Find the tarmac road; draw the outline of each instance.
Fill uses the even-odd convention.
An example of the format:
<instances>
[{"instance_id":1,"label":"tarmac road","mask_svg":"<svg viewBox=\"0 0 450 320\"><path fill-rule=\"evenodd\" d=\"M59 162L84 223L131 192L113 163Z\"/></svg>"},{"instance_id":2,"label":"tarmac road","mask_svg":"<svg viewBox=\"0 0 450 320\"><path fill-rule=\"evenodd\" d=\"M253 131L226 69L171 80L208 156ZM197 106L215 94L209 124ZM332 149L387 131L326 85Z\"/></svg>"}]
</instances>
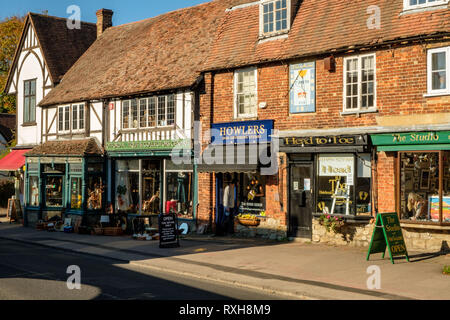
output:
<instances>
[{"instance_id":1,"label":"tarmac road","mask_svg":"<svg viewBox=\"0 0 450 320\"><path fill-rule=\"evenodd\" d=\"M260 292L194 279L186 279L179 276L158 271L149 270L138 266L125 265L121 262L109 259L64 252L59 250L2 240L0 244L0 300L235 300L265 300L288 299L283 297L275 296L265 292ZM72 275L67 273L67 268L72 265L79 266L81 271L81 290L69 290L67 286L67 279Z\"/></svg>"}]
</instances>

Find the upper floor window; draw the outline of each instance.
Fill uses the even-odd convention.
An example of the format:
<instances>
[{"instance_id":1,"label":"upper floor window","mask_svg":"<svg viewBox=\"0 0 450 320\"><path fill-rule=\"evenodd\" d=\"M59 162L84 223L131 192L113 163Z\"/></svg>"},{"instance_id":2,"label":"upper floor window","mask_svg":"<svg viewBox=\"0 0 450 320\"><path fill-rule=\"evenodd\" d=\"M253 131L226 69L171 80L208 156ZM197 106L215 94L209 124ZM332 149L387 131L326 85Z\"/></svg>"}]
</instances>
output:
<instances>
[{"instance_id":1,"label":"upper floor window","mask_svg":"<svg viewBox=\"0 0 450 320\"><path fill-rule=\"evenodd\" d=\"M85 108L84 104L76 104L72 105L62 106L58 108L58 132L61 133L83 131L85 128Z\"/></svg>"},{"instance_id":2,"label":"upper floor window","mask_svg":"<svg viewBox=\"0 0 450 320\"><path fill-rule=\"evenodd\" d=\"M363 55L350 57L344 59L344 112L353 112L370 111L376 109L376 58L375 54L371 54L367 55Z\"/></svg>"},{"instance_id":3,"label":"upper floor window","mask_svg":"<svg viewBox=\"0 0 450 320\"><path fill-rule=\"evenodd\" d=\"M428 94L450 94L450 47L445 47L443 48L433 49L428 51Z\"/></svg>"},{"instance_id":4,"label":"upper floor window","mask_svg":"<svg viewBox=\"0 0 450 320\"><path fill-rule=\"evenodd\" d=\"M405 10L422 8L445 4L449 3L449 0L404 0L404 8Z\"/></svg>"},{"instance_id":5,"label":"upper floor window","mask_svg":"<svg viewBox=\"0 0 450 320\"><path fill-rule=\"evenodd\" d=\"M239 70L235 72L235 76L234 80L235 86L235 94L234 98L235 102L235 118L244 117L257 117L257 68L252 68L250 69Z\"/></svg>"},{"instance_id":6,"label":"upper floor window","mask_svg":"<svg viewBox=\"0 0 450 320\"><path fill-rule=\"evenodd\" d=\"M128 129L149 128L171 126L175 124L175 116L176 102L175 95L171 93L171 95L157 96L141 99L135 99L123 101L122 106L122 129Z\"/></svg>"},{"instance_id":7,"label":"upper floor window","mask_svg":"<svg viewBox=\"0 0 450 320\"><path fill-rule=\"evenodd\" d=\"M32 79L34 80L28 80L24 81L24 117L23 122L26 123L35 123L36 121L36 79Z\"/></svg>"},{"instance_id":8,"label":"upper floor window","mask_svg":"<svg viewBox=\"0 0 450 320\"><path fill-rule=\"evenodd\" d=\"M283 33L289 30L290 26L290 0L273 0L271 1L262 1L260 9L260 35L262 36L275 35L279 33Z\"/></svg>"}]
</instances>

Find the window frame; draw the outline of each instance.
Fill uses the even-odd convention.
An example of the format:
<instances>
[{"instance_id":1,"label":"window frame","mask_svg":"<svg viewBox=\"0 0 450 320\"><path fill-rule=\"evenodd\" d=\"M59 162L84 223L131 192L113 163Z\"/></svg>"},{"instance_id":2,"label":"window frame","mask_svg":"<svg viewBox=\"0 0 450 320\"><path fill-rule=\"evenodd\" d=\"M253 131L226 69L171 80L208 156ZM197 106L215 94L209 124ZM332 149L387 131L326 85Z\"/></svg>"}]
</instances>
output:
<instances>
[{"instance_id":1,"label":"window frame","mask_svg":"<svg viewBox=\"0 0 450 320\"><path fill-rule=\"evenodd\" d=\"M395 204L399 219L401 224L421 225L440 226L450 226L450 223L443 221L443 194L442 185L443 187L444 176L442 173L444 168L443 164L445 152L448 150L418 150L414 151L396 151L395 168L394 170L395 174L394 184L395 186ZM439 154L439 193L439 200L440 206L439 221L437 222L429 220L407 220L402 218L401 199L402 194L401 193L400 183L401 179L401 156L405 153L422 153L433 154L431 153Z\"/></svg>"},{"instance_id":2,"label":"window frame","mask_svg":"<svg viewBox=\"0 0 450 320\"><path fill-rule=\"evenodd\" d=\"M435 95L450 94L450 46L445 47L430 49L427 52L427 95ZM433 86L433 77L432 62L433 54L440 53L443 52L446 54L446 83L447 89L433 89L432 84Z\"/></svg>"},{"instance_id":3,"label":"window frame","mask_svg":"<svg viewBox=\"0 0 450 320\"><path fill-rule=\"evenodd\" d=\"M33 79L24 80L23 83L24 83L23 90L24 88L23 97L23 123L26 124L36 124L36 116L37 100L36 102L37 96L37 78ZM34 98L34 109L33 118L31 118L31 105L29 102L28 106L28 110L26 110L26 101L28 98L31 103L31 98ZM31 94L31 90L32 86L31 85L34 81L34 94ZM26 87L28 83L29 85L29 93L27 96L26 91Z\"/></svg>"},{"instance_id":4,"label":"window frame","mask_svg":"<svg viewBox=\"0 0 450 320\"><path fill-rule=\"evenodd\" d=\"M85 131L86 125L86 103L76 103L78 104L62 105L57 107L57 119L58 117L57 130L58 134L81 133ZM77 108L77 129L74 129L73 123L74 119L73 118L73 114L74 106L78 107ZM69 119L66 118L65 108L69 107ZM69 123L69 130L65 126L67 120ZM61 113L62 115L62 129L60 128L61 120ZM83 128L81 128L81 123L83 124Z\"/></svg>"},{"instance_id":5,"label":"window frame","mask_svg":"<svg viewBox=\"0 0 450 320\"><path fill-rule=\"evenodd\" d=\"M177 98L175 93L171 93L173 94L157 95L144 98L138 98L123 100L121 104L121 130L128 131L132 131L142 129L171 128L176 126L176 115L177 103L176 105ZM160 98L164 98L164 121L167 123L164 125L159 125L159 118L160 114L159 109L159 102ZM169 107L169 103L170 97L173 97L173 119L173 123L168 124ZM132 101L135 100L137 104L137 127L132 126L132 122L134 121L133 116ZM151 103L150 102L152 99L154 103L153 105L154 111L153 118L154 116L154 125L150 125L148 120L149 116L149 112ZM128 102L128 126L126 129L124 126L124 104ZM143 115L141 107L145 108L145 112ZM141 104L145 99L145 106ZM145 116L145 121L143 121L142 116ZM145 122L145 126L140 125Z\"/></svg>"},{"instance_id":6,"label":"window frame","mask_svg":"<svg viewBox=\"0 0 450 320\"><path fill-rule=\"evenodd\" d=\"M343 63L343 114L356 113L375 112L378 110L377 101L377 68L376 53L369 53L371 54L352 55L354 56L345 57ZM374 99L374 106L362 109L361 105L362 101L362 58L373 57L374 65L374 93L373 91ZM358 95L358 108L352 109L347 108L347 60L358 59Z\"/></svg>"},{"instance_id":7,"label":"window frame","mask_svg":"<svg viewBox=\"0 0 450 320\"><path fill-rule=\"evenodd\" d=\"M410 10L426 8L438 6L443 5L445 5L449 3L449 0L437 0L430 3L429 0L426 0L426 3L422 4L410 5L410 0L403 0L404 4L403 6L404 10Z\"/></svg>"},{"instance_id":8,"label":"window frame","mask_svg":"<svg viewBox=\"0 0 450 320\"><path fill-rule=\"evenodd\" d=\"M252 67L250 68L240 69L234 71L234 85L233 83L234 91L233 95L234 105L234 118L236 119L240 119L257 118L258 116L258 68L256 67ZM255 113L247 114L240 114L239 110L238 95L239 95L238 90L238 77L240 73L250 72L253 71L255 80L254 79L255 87Z\"/></svg>"},{"instance_id":9,"label":"window frame","mask_svg":"<svg viewBox=\"0 0 450 320\"><path fill-rule=\"evenodd\" d=\"M276 3L283 0L261 0L260 2L259 15L259 19L260 23L259 30L260 38L265 38L285 34L289 32L291 28L291 0L286 0L286 16L287 24L286 29L276 31L276 11L277 13ZM265 27L264 18L264 6L271 3L273 4L273 22L272 20L273 27L273 31L264 32L264 25Z\"/></svg>"}]
</instances>

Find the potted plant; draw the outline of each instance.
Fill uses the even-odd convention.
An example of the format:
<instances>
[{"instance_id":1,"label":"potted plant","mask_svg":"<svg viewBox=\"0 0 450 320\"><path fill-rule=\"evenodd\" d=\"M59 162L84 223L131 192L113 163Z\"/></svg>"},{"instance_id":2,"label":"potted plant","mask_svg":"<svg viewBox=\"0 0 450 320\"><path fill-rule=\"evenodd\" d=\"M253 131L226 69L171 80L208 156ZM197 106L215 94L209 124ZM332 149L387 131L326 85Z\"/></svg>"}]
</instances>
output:
<instances>
[{"instance_id":1,"label":"potted plant","mask_svg":"<svg viewBox=\"0 0 450 320\"><path fill-rule=\"evenodd\" d=\"M327 230L327 232L329 232L333 231L334 233L338 233L345 224L345 222L343 218L335 216L327 215L322 215L319 219L320 224L324 226Z\"/></svg>"}]
</instances>

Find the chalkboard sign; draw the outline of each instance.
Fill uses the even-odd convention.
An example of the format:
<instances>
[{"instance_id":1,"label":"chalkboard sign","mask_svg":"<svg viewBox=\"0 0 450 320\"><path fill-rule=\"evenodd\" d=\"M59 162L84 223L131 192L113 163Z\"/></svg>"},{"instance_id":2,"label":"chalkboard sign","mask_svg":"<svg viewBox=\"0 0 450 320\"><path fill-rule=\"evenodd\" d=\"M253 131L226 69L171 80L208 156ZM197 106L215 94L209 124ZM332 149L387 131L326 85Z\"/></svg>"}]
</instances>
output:
<instances>
[{"instance_id":1,"label":"chalkboard sign","mask_svg":"<svg viewBox=\"0 0 450 320\"><path fill-rule=\"evenodd\" d=\"M159 222L160 244L160 248L173 247L179 247L179 242L178 227L177 216L174 214L168 214L164 215L159 215Z\"/></svg>"},{"instance_id":2,"label":"chalkboard sign","mask_svg":"<svg viewBox=\"0 0 450 320\"><path fill-rule=\"evenodd\" d=\"M392 263L394 264L394 257L399 256L406 256L407 261L409 262L409 258L398 216L396 213L387 213L383 214L378 214L375 228L367 257L367 262L372 254L381 253L383 254L382 258L384 259L387 248L388 249Z\"/></svg>"}]
</instances>

